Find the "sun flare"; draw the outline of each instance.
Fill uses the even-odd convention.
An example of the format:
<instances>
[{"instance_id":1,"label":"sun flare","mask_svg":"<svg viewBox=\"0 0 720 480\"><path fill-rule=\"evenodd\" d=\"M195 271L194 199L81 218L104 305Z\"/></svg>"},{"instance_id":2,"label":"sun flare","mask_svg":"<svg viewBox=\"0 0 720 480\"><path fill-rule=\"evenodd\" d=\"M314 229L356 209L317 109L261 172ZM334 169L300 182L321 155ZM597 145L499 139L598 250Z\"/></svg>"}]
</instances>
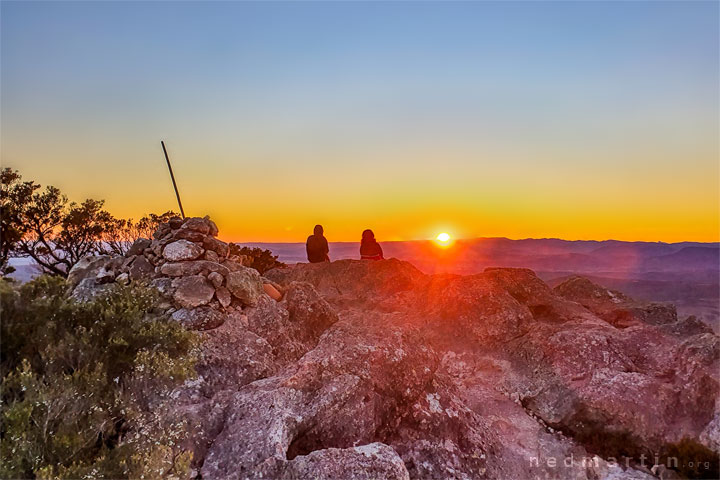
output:
<instances>
[{"instance_id":1,"label":"sun flare","mask_svg":"<svg viewBox=\"0 0 720 480\"><path fill-rule=\"evenodd\" d=\"M439 242L444 243L445 243L449 242L451 238L449 234L445 232L438 234L436 238Z\"/></svg>"}]
</instances>

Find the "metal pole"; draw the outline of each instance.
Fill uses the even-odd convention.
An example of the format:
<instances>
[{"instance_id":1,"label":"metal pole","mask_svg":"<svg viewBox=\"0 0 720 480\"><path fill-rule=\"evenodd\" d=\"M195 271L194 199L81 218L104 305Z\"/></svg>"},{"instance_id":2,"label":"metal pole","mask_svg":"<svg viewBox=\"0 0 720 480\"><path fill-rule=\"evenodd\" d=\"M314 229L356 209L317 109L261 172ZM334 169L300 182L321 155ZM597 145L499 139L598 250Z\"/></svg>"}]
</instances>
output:
<instances>
[{"instance_id":1,"label":"metal pole","mask_svg":"<svg viewBox=\"0 0 720 480\"><path fill-rule=\"evenodd\" d=\"M180 210L182 218L185 219L185 215L176 183L171 165L167 151L165 146L164 141L161 141L162 148L164 153L171 178L176 195Z\"/></svg>"}]
</instances>

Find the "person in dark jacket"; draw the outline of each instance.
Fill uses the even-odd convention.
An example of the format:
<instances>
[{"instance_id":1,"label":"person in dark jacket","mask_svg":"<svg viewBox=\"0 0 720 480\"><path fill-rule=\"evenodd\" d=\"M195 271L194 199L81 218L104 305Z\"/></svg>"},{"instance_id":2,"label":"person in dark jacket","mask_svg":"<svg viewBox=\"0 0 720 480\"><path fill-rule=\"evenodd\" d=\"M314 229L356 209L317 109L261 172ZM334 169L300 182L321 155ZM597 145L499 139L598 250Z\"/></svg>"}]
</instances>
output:
<instances>
[{"instance_id":1,"label":"person in dark jacket","mask_svg":"<svg viewBox=\"0 0 720 480\"><path fill-rule=\"evenodd\" d=\"M306 244L306 249L308 261L312 263L329 262L329 248L327 240L323 235L324 231L322 225L316 225L314 228L314 234L308 237Z\"/></svg>"},{"instance_id":2,"label":"person in dark jacket","mask_svg":"<svg viewBox=\"0 0 720 480\"><path fill-rule=\"evenodd\" d=\"M361 259L366 260L381 260L384 258L382 248L376 240L374 234L370 229L363 230L360 249Z\"/></svg>"}]
</instances>

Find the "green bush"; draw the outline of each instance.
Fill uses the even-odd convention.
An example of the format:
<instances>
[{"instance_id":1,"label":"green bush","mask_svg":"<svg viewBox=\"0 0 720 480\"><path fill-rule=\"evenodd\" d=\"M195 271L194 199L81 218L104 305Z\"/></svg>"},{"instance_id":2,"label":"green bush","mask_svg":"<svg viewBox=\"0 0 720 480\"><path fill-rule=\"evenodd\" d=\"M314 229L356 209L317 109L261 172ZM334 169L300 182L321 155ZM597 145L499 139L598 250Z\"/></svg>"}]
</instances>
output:
<instances>
[{"instance_id":1,"label":"green bush","mask_svg":"<svg viewBox=\"0 0 720 480\"><path fill-rule=\"evenodd\" d=\"M120 287L90 302L80 303L66 297L67 284L62 278L43 276L16 288L6 282L0 282L0 293L2 349L0 357L0 372L2 376L2 425L0 429L1 478L139 478L182 477L187 475L191 454L178 448L185 435L184 425L165 422L157 412L171 389L193 376L197 337L173 322L149 315L157 298L153 290L137 286Z\"/></svg>"},{"instance_id":2,"label":"green bush","mask_svg":"<svg viewBox=\"0 0 720 480\"><path fill-rule=\"evenodd\" d=\"M244 246L242 247L231 242L230 247L230 253L234 255L243 255L249 258L244 263L244 265L255 269L262 275L270 269L287 266L286 264L277 260L278 256L272 254L271 250L265 250L257 247L253 248Z\"/></svg>"}]
</instances>

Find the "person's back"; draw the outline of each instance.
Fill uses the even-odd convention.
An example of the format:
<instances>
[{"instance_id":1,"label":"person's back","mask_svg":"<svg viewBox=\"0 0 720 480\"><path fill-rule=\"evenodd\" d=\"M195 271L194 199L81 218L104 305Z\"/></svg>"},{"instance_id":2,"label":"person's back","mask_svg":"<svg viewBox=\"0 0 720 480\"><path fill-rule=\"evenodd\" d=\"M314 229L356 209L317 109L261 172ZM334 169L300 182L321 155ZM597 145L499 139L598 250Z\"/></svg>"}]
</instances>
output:
<instances>
[{"instance_id":1,"label":"person's back","mask_svg":"<svg viewBox=\"0 0 720 480\"><path fill-rule=\"evenodd\" d=\"M314 234L308 237L306 244L306 250L308 261L314 263L329 261L329 248L328 243L323 234L324 233L322 225L316 225L314 229Z\"/></svg>"},{"instance_id":2,"label":"person's back","mask_svg":"<svg viewBox=\"0 0 720 480\"><path fill-rule=\"evenodd\" d=\"M362 236L360 249L361 259L366 260L381 260L384 258L382 249L377 240L376 242L373 231L368 229L363 232Z\"/></svg>"}]
</instances>

